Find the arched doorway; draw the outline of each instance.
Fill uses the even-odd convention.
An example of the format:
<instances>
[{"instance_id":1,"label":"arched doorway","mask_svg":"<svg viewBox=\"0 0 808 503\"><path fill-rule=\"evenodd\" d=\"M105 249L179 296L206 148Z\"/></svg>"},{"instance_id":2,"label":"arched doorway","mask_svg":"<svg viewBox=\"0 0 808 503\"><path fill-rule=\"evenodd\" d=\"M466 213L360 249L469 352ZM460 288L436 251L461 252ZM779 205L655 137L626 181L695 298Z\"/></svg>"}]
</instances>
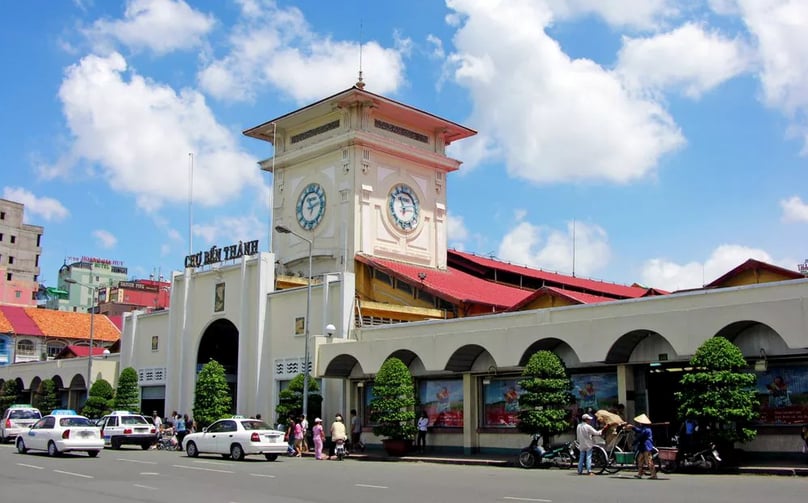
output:
<instances>
[{"instance_id":1,"label":"arched doorway","mask_svg":"<svg viewBox=\"0 0 808 503\"><path fill-rule=\"evenodd\" d=\"M235 411L237 407L236 401L238 385L237 375L238 369L239 333L237 327L227 319L220 319L213 322L206 330L200 341L196 362L196 373L198 374L202 367L211 360L215 360L224 367L227 381L230 388L231 402L231 411Z\"/></svg>"}]
</instances>

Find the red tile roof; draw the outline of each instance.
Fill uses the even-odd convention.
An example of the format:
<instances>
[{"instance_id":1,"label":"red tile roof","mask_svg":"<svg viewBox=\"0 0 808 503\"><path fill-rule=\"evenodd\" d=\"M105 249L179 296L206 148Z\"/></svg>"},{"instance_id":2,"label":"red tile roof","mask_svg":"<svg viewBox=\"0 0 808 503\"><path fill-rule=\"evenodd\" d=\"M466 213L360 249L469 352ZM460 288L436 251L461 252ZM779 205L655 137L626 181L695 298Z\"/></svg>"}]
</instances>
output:
<instances>
[{"instance_id":1,"label":"red tile roof","mask_svg":"<svg viewBox=\"0 0 808 503\"><path fill-rule=\"evenodd\" d=\"M26 335L37 336L45 335L44 333L31 317L27 314L28 308L12 306L0 306L0 309L11 324L13 333Z\"/></svg>"},{"instance_id":2,"label":"red tile roof","mask_svg":"<svg viewBox=\"0 0 808 503\"><path fill-rule=\"evenodd\" d=\"M0 306L0 332L12 333L21 335L54 337L72 339L89 339L90 329L90 313L77 313L34 308L28 308L13 306ZM120 329L106 316L96 314L93 320L93 337L100 342L114 342L120 338Z\"/></svg>"},{"instance_id":3,"label":"red tile roof","mask_svg":"<svg viewBox=\"0 0 808 503\"><path fill-rule=\"evenodd\" d=\"M388 274L405 280L429 293L458 304L463 303L469 304L473 303L489 305L503 309L507 308L531 295L532 291L490 282L455 269L440 270L432 268L412 265L358 254L356 260L376 268ZM419 275L421 272L425 275L422 281Z\"/></svg>"},{"instance_id":4,"label":"red tile roof","mask_svg":"<svg viewBox=\"0 0 808 503\"><path fill-rule=\"evenodd\" d=\"M532 278L539 280L563 285L580 290L584 290L616 298L640 298L648 292L647 288L626 285L576 277L508 263L493 259L455 250L448 250L450 260L455 257L483 268L488 269L507 272Z\"/></svg>"},{"instance_id":5,"label":"red tile roof","mask_svg":"<svg viewBox=\"0 0 808 503\"><path fill-rule=\"evenodd\" d=\"M60 359L78 357L87 357L90 351L89 346L68 345L64 348L60 352L55 358ZM92 356L99 356L104 354L107 349L102 347L93 347Z\"/></svg>"}]
</instances>

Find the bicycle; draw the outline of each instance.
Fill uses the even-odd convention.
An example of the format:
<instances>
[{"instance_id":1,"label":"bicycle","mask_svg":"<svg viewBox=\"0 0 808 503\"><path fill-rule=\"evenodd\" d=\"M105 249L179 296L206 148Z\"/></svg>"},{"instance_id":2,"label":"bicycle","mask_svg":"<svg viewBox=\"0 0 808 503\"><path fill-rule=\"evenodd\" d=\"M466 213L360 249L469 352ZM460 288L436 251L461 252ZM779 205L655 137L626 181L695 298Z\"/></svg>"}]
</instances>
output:
<instances>
[{"instance_id":1,"label":"bicycle","mask_svg":"<svg viewBox=\"0 0 808 503\"><path fill-rule=\"evenodd\" d=\"M592 460L593 472L599 474L606 472L613 474L625 468L630 468L635 469L637 465L638 452L633 450L630 432L622 425L618 427L616 437L610 441L606 443L606 447L598 445L593 447ZM659 451L655 446L652 455L652 459L655 465L659 468Z\"/></svg>"}]
</instances>

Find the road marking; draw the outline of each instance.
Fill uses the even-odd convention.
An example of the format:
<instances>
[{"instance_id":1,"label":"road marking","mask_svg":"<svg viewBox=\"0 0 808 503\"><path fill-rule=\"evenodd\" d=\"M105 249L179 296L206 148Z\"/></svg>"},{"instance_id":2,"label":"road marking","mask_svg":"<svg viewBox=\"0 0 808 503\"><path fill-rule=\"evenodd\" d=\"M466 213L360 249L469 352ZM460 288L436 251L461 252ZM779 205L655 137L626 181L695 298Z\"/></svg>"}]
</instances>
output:
<instances>
[{"instance_id":1,"label":"road marking","mask_svg":"<svg viewBox=\"0 0 808 503\"><path fill-rule=\"evenodd\" d=\"M135 487L152 490L156 490L159 488L146 485L138 484L133 484L134 488Z\"/></svg>"},{"instance_id":2,"label":"road marking","mask_svg":"<svg viewBox=\"0 0 808 503\"><path fill-rule=\"evenodd\" d=\"M17 463L18 466L37 469L44 469L44 467L33 465L22 463Z\"/></svg>"},{"instance_id":3,"label":"road marking","mask_svg":"<svg viewBox=\"0 0 808 503\"><path fill-rule=\"evenodd\" d=\"M363 484L355 484L356 487L375 488L382 489L386 489L390 487L384 486L375 485Z\"/></svg>"},{"instance_id":4,"label":"road marking","mask_svg":"<svg viewBox=\"0 0 808 503\"><path fill-rule=\"evenodd\" d=\"M94 477L93 476L70 472L59 470L54 469L53 471L57 473L74 476L84 478L93 479Z\"/></svg>"},{"instance_id":5,"label":"road marking","mask_svg":"<svg viewBox=\"0 0 808 503\"><path fill-rule=\"evenodd\" d=\"M275 475L263 474L259 474L251 473L249 474L250 476L259 477L272 478L276 478L276 476Z\"/></svg>"},{"instance_id":6,"label":"road marking","mask_svg":"<svg viewBox=\"0 0 808 503\"><path fill-rule=\"evenodd\" d=\"M233 462L224 461L202 460L193 460L192 462L196 464L210 464L222 466L225 465L229 465Z\"/></svg>"},{"instance_id":7,"label":"road marking","mask_svg":"<svg viewBox=\"0 0 808 503\"><path fill-rule=\"evenodd\" d=\"M158 472L140 472L140 475L145 476L158 476L161 474Z\"/></svg>"},{"instance_id":8,"label":"road marking","mask_svg":"<svg viewBox=\"0 0 808 503\"><path fill-rule=\"evenodd\" d=\"M159 463L152 461L147 461L131 459L119 458L115 459L118 461L146 464L150 464L154 465Z\"/></svg>"},{"instance_id":9,"label":"road marking","mask_svg":"<svg viewBox=\"0 0 808 503\"><path fill-rule=\"evenodd\" d=\"M506 500L523 501L535 502L546 503L552 503L552 500L544 499L527 498L515 497L506 497L508 496L502 498Z\"/></svg>"},{"instance_id":10,"label":"road marking","mask_svg":"<svg viewBox=\"0 0 808 503\"><path fill-rule=\"evenodd\" d=\"M235 472L227 470L222 470L207 468L190 466L182 465L172 465L173 467L192 470L205 471L215 472L222 473L227 473L231 474Z\"/></svg>"}]
</instances>

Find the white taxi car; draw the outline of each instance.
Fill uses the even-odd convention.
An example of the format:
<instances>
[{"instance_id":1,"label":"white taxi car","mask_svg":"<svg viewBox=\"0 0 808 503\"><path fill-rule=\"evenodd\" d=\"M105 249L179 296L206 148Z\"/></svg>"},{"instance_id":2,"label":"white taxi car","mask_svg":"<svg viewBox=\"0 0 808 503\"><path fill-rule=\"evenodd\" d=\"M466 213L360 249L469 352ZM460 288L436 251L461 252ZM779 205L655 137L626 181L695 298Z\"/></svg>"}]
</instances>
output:
<instances>
[{"instance_id":1,"label":"white taxi car","mask_svg":"<svg viewBox=\"0 0 808 503\"><path fill-rule=\"evenodd\" d=\"M238 461L243 460L246 455L258 455L263 454L268 461L275 461L279 455L287 453L287 443L284 439L284 432L276 430L261 420L245 418L229 418L216 421L201 432L192 433L183 438L183 448L189 457L195 457L202 453L213 453Z\"/></svg>"},{"instance_id":2,"label":"white taxi car","mask_svg":"<svg viewBox=\"0 0 808 503\"><path fill-rule=\"evenodd\" d=\"M112 413L104 417L96 423L100 427L102 437L105 443L113 449L119 449L123 445L140 445L141 449L146 450L157 443L158 437L158 433L155 425L149 422L144 416L126 411L113 411Z\"/></svg>"},{"instance_id":3,"label":"white taxi car","mask_svg":"<svg viewBox=\"0 0 808 503\"><path fill-rule=\"evenodd\" d=\"M0 422L0 443L4 443L17 437L18 435L27 431L29 427L42 417L40 411L36 408L29 404L13 404L6 409Z\"/></svg>"},{"instance_id":4,"label":"white taxi car","mask_svg":"<svg viewBox=\"0 0 808 503\"><path fill-rule=\"evenodd\" d=\"M55 410L50 414L43 417L31 426L28 430L17 437L16 446L18 452L24 454L30 450L40 450L47 451L50 456L57 456L64 452L77 451L86 451L90 457L96 457L104 446L98 427L90 420L72 410L62 409L64 410Z\"/></svg>"}]
</instances>

